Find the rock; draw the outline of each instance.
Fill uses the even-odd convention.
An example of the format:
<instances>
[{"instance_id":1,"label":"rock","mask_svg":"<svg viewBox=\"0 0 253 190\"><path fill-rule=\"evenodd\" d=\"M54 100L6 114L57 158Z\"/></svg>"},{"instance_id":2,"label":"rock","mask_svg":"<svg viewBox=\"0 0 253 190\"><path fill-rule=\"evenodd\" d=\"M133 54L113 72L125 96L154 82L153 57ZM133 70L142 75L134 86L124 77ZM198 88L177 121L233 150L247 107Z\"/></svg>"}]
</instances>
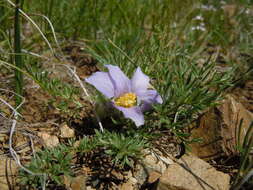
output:
<instances>
[{"instance_id":1,"label":"rock","mask_svg":"<svg viewBox=\"0 0 253 190\"><path fill-rule=\"evenodd\" d=\"M71 189L74 190L86 190L86 176L82 175L80 176L78 176L73 179L71 183Z\"/></svg>"},{"instance_id":2,"label":"rock","mask_svg":"<svg viewBox=\"0 0 253 190\"><path fill-rule=\"evenodd\" d=\"M245 108L250 111L253 112L253 99L252 101L253 93L253 80L248 80L250 81L246 81L241 84L233 90L233 94L238 102L242 103ZM252 14L253 12L253 6L252 8ZM253 14L252 15L253 17Z\"/></svg>"},{"instance_id":3,"label":"rock","mask_svg":"<svg viewBox=\"0 0 253 190\"><path fill-rule=\"evenodd\" d=\"M244 106L240 103L235 101L235 99L231 96L227 96L224 100L220 105L204 114L202 117L200 117L197 123L197 127L192 130L192 134L191 138L201 138L203 141L200 143L192 143L190 146L193 153L199 157L203 159L208 160L221 156L229 156L234 154L237 152L236 147L236 131L238 128L241 119L243 119L242 128L240 136L241 143L245 136L245 132L249 128L250 124L253 120L253 114L244 108Z\"/></svg>"},{"instance_id":4,"label":"rock","mask_svg":"<svg viewBox=\"0 0 253 190\"><path fill-rule=\"evenodd\" d=\"M7 135L5 134L0 134L0 142L5 142L7 138Z\"/></svg>"},{"instance_id":5,"label":"rock","mask_svg":"<svg viewBox=\"0 0 253 190\"><path fill-rule=\"evenodd\" d=\"M131 176L128 180L131 184L136 185L138 182L136 178L132 177Z\"/></svg>"},{"instance_id":6,"label":"rock","mask_svg":"<svg viewBox=\"0 0 253 190\"><path fill-rule=\"evenodd\" d=\"M161 177L159 181L157 186L157 190L229 190L230 176L218 171L206 162L194 156L185 155L180 159L179 158L178 163L171 164Z\"/></svg>"},{"instance_id":7,"label":"rock","mask_svg":"<svg viewBox=\"0 0 253 190\"><path fill-rule=\"evenodd\" d=\"M173 163L175 163L169 158L167 158L163 156L160 155L162 155L161 153L157 154L155 154L149 150L144 150L144 155L145 155L142 161L142 164L138 164L136 167L136 170L133 175L140 185L144 184L145 182L152 181L156 181L159 175L163 174L166 170L169 165Z\"/></svg>"},{"instance_id":8,"label":"rock","mask_svg":"<svg viewBox=\"0 0 253 190\"><path fill-rule=\"evenodd\" d=\"M130 177L127 182L120 185L119 188L121 190L134 190L138 188L136 186L138 182L135 178L131 177Z\"/></svg>"},{"instance_id":9,"label":"rock","mask_svg":"<svg viewBox=\"0 0 253 190\"><path fill-rule=\"evenodd\" d=\"M172 164L173 162L170 158L166 158L166 157L160 155L156 155L152 152L148 150L145 150L144 152L146 156L144 157L143 162L144 166L147 170L151 172L151 171L155 171L161 173L162 173L167 169L168 165Z\"/></svg>"},{"instance_id":10,"label":"rock","mask_svg":"<svg viewBox=\"0 0 253 190\"><path fill-rule=\"evenodd\" d=\"M17 166L15 161L14 161L9 158L3 157L5 156L0 156L0 189L3 190L9 190L8 184L8 180L10 183L11 189L15 187L15 184L12 184L13 180L14 181L11 176L13 176L17 173L18 169L18 166Z\"/></svg>"},{"instance_id":11,"label":"rock","mask_svg":"<svg viewBox=\"0 0 253 190\"><path fill-rule=\"evenodd\" d=\"M95 190L97 189L90 187L92 186L87 186L86 190Z\"/></svg>"},{"instance_id":12,"label":"rock","mask_svg":"<svg viewBox=\"0 0 253 190\"><path fill-rule=\"evenodd\" d=\"M72 138L76 135L75 134L74 130L70 128L67 124L63 124L60 128L60 137L63 138Z\"/></svg>"},{"instance_id":13,"label":"rock","mask_svg":"<svg viewBox=\"0 0 253 190\"><path fill-rule=\"evenodd\" d=\"M152 183L156 182L161 176L161 173L160 173L153 171L149 173L148 180L147 182L151 184Z\"/></svg>"},{"instance_id":14,"label":"rock","mask_svg":"<svg viewBox=\"0 0 253 190\"><path fill-rule=\"evenodd\" d=\"M63 176L63 180L66 188L69 190L87 190L86 185L86 180L87 176L85 175L78 175L80 176L73 177Z\"/></svg>"},{"instance_id":15,"label":"rock","mask_svg":"<svg viewBox=\"0 0 253 190\"><path fill-rule=\"evenodd\" d=\"M145 183L147 179L149 174L148 170L146 170L144 166L139 164L138 163L135 167L135 171L134 171L133 175L137 180L139 185L141 185Z\"/></svg>"},{"instance_id":16,"label":"rock","mask_svg":"<svg viewBox=\"0 0 253 190\"><path fill-rule=\"evenodd\" d=\"M223 117L222 120L223 127L221 129L221 134L223 138L223 149L228 155L230 152L234 152L237 150L235 149L236 143L236 138L235 140L236 134L235 132L237 128L238 129L240 122L241 119L243 119L241 135L239 133L241 141L240 143L242 143L247 131L250 125L253 120L253 114L247 110L245 108L241 103L235 101L235 100L232 96L228 96L227 98L222 105L219 106L219 110Z\"/></svg>"},{"instance_id":17,"label":"rock","mask_svg":"<svg viewBox=\"0 0 253 190\"><path fill-rule=\"evenodd\" d=\"M48 133L43 132L39 132L38 135L40 137L41 137L46 147L51 148L57 146L59 144L59 140L57 136L48 134Z\"/></svg>"},{"instance_id":18,"label":"rock","mask_svg":"<svg viewBox=\"0 0 253 190\"><path fill-rule=\"evenodd\" d=\"M134 186L131 182L127 181L128 182L124 183L121 185L119 187L120 190L134 190Z\"/></svg>"}]
</instances>

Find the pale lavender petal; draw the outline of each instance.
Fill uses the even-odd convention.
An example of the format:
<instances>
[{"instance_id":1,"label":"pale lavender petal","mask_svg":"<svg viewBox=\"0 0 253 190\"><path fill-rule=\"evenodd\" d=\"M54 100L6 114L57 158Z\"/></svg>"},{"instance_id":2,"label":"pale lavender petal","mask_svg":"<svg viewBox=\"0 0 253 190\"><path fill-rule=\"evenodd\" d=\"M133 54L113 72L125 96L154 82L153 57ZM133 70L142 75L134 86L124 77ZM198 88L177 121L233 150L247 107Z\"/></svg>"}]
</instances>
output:
<instances>
[{"instance_id":1,"label":"pale lavender petal","mask_svg":"<svg viewBox=\"0 0 253 190\"><path fill-rule=\"evenodd\" d=\"M133 122L134 120L134 122L137 127L143 125L144 123L144 116L140 108L140 107L137 106L129 108L126 108L114 105L117 109L123 112L124 117L131 119Z\"/></svg>"},{"instance_id":2,"label":"pale lavender petal","mask_svg":"<svg viewBox=\"0 0 253 190\"><path fill-rule=\"evenodd\" d=\"M156 90L145 90L147 91L140 93L142 94L139 94L138 98L141 100L146 101L152 103L158 103L162 104L163 102L162 98L161 97Z\"/></svg>"},{"instance_id":3,"label":"pale lavender petal","mask_svg":"<svg viewBox=\"0 0 253 190\"><path fill-rule=\"evenodd\" d=\"M152 104L149 102L144 102L146 101L142 102L142 104L140 106L142 112L148 111L152 109Z\"/></svg>"},{"instance_id":4,"label":"pale lavender petal","mask_svg":"<svg viewBox=\"0 0 253 190\"><path fill-rule=\"evenodd\" d=\"M114 97L118 97L123 94L127 93L131 91L131 84L129 79L121 70L118 66L108 65L106 65L109 71L109 77L110 77L113 84L115 90L114 93Z\"/></svg>"},{"instance_id":5,"label":"pale lavender petal","mask_svg":"<svg viewBox=\"0 0 253 190\"><path fill-rule=\"evenodd\" d=\"M152 106L150 105L158 103L161 104L163 103L163 101L161 97L156 90L148 90L144 92L140 94L139 94L138 98L141 102L141 109L142 111L146 111L152 108Z\"/></svg>"},{"instance_id":6,"label":"pale lavender petal","mask_svg":"<svg viewBox=\"0 0 253 190\"><path fill-rule=\"evenodd\" d=\"M92 85L104 95L108 98L110 98L114 97L114 87L112 82L110 78L108 73L104 72L96 72L89 77L85 79L86 82Z\"/></svg>"},{"instance_id":7,"label":"pale lavender petal","mask_svg":"<svg viewBox=\"0 0 253 190\"><path fill-rule=\"evenodd\" d=\"M134 92L138 95L143 93L148 89L149 85L149 77L142 72L140 68L141 67L138 67L135 72L131 80L131 85L133 93Z\"/></svg>"}]
</instances>

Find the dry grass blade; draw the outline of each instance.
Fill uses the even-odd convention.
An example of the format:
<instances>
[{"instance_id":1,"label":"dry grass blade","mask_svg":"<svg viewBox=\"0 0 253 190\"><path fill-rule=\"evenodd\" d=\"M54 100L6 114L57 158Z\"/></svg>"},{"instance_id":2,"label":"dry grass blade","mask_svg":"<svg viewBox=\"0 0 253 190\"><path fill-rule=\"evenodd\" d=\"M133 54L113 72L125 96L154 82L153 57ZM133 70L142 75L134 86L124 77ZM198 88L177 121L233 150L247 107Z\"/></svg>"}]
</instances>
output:
<instances>
[{"instance_id":1,"label":"dry grass blade","mask_svg":"<svg viewBox=\"0 0 253 190\"><path fill-rule=\"evenodd\" d=\"M51 51L54 56L55 52L52 47L49 41L42 31L41 30L39 26L33 21L34 20L30 18L25 12L20 9L19 8L20 13L27 19L32 23L39 32L47 44ZM14 7L16 7L16 6L12 1L8 0L6 0L8 3Z\"/></svg>"}]
</instances>

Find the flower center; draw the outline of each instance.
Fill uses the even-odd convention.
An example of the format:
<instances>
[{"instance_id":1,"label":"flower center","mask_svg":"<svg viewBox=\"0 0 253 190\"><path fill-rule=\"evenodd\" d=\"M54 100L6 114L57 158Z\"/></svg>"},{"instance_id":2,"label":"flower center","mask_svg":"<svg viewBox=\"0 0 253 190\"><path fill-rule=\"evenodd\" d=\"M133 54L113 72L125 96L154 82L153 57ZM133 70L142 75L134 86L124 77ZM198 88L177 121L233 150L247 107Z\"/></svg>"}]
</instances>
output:
<instances>
[{"instance_id":1,"label":"flower center","mask_svg":"<svg viewBox=\"0 0 253 190\"><path fill-rule=\"evenodd\" d=\"M115 99L115 103L117 106L126 107L124 108L129 108L135 106L137 102L137 98L135 94L133 93L126 93L121 96Z\"/></svg>"}]
</instances>

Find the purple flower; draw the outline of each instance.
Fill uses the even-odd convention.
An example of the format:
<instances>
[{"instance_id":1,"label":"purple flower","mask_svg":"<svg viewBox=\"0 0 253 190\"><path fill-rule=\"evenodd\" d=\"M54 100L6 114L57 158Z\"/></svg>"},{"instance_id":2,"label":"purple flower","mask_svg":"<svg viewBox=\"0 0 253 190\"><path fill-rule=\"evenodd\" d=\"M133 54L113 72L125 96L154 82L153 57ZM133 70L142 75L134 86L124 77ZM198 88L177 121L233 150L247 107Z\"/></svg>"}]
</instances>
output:
<instances>
[{"instance_id":1,"label":"purple flower","mask_svg":"<svg viewBox=\"0 0 253 190\"><path fill-rule=\"evenodd\" d=\"M85 79L88 83L92 85L111 101L113 106L114 107L122 112L126 118L129 118L135 122L136 126L140 126L144 124L144 117L143 112L148 110L151 108L151 104L158 103L162 104L162 99L156 90L151 90L150 88L149 77L144 74L138 66L131 80L124 74L118 66L108 65L104 65L108 68L109 72L96 72L91 76Z\"/></svg>"}]
</instances>

